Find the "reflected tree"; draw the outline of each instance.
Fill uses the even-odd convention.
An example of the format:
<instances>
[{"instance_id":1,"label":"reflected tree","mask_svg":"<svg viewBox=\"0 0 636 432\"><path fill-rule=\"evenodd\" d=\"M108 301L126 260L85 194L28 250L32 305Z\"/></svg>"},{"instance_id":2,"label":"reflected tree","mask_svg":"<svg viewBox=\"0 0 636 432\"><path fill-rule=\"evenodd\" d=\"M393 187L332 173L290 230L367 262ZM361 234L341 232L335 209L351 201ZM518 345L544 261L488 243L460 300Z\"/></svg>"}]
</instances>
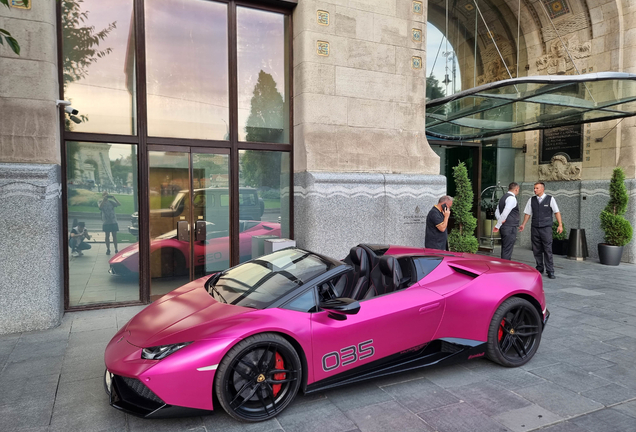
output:
<instances>
[{"instance_id":1,"label":"reflected tree","mask_svg":"<svg viewBox=\"0 0 636 432\"><path fill-rule=\"evenodd\" d=\"M281 152L275 151L260 151L246 150L241 160L242 176L245 180L246 185L258 188L265 187L275 189L280 189L281 161Z\"/></svg>"},{"instance_id":2,"label":"reflected tree","mask_svg":"<svg viewBox=\"0 0 636 432\"><path fill-rule=\"evenodd\" d=\"M261 70L259 73L258 80L254 88L251 104L250 113L245 125L246 140L250 142L262 142L279 143L283 142L283 130L285 110L282 95L278 92L275 81L271 75Z\"/></svg>"},{"instance_id":3,"label":"reflected tree","mask_svg":"<svg viewBox=\"0 0 636 432\"><path fill-rule=\"evenodd\" d=\"M437 79L434 75L430 75L430 76L426 78L426 100L428 101L444 97L445 95L445 91L443 87L442 87Z\"/></svg>"}]
</instances>

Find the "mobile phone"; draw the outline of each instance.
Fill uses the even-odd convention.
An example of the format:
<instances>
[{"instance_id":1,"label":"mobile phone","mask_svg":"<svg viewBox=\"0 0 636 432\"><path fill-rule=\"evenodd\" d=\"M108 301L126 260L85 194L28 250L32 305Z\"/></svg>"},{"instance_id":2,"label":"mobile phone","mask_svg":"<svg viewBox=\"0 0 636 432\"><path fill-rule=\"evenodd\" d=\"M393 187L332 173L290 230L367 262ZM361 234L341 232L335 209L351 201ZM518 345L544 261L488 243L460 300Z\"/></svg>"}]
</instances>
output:
<instances>
[{"instance_id":1,"label":"mobile phone","mask_svg":"<svg viewBox=\"0 0 636 432\"><path fill-rule=\"evenodd\" d=\"M443 211L446 211L447 210L447 206L446 204L442 204L441 207Z\"/></svg>"}]
</instances>

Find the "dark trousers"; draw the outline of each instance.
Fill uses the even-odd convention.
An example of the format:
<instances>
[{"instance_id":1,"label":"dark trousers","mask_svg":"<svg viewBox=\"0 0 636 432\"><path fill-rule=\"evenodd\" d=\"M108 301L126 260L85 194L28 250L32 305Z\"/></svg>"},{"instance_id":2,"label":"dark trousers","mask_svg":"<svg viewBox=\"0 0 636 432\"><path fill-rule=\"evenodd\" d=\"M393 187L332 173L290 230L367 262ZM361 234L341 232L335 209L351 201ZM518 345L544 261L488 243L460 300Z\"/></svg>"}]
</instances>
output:
<instances>
[{"instance_id":1,"label":"dark trousers","mask_svg":"<svg viewBox=\"0 0 636 432\"><path fill-rule=\"evenodd\" d=\"M501 258L507 260L511 260L513 250L517 235L518 227L509 225L503 224L500 229L501 242L502 246L501 253Z\"/></svg>"},{"instance_id":2,"label":"dark trousers","mask_svg":"<svg viewBox=\"0 0 636 432\"><path fill-rule=\"evenodd\" d=\"M531 237L533 253L537 264L536 268L542 273L544 269L549 273L554 273L552 246L552 227L550 226L539 228L531 226Z\"/></svg>"}]
</instances>

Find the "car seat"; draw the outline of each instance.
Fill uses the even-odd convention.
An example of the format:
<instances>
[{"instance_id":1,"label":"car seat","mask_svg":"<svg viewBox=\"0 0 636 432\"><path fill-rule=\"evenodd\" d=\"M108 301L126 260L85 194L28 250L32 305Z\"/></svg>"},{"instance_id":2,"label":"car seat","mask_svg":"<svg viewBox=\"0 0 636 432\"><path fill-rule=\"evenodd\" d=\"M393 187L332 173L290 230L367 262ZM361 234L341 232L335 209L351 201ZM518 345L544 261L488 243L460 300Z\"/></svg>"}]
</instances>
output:
<instances>
[{"instance_id":1,"label":"car seat","mask_svg":"<svg viewBox=\"0 0 636 432\"><path fill-rule=\"evenodd\" d=\"M392 256L382 256L377 267L373 272L371 276L371 287L363 298L370 298L392 292L400 289L402 282L402 271L397 259Z\"/></svg>"},{"instance_id":2,"label":"car seat","mask_svg":"<svg viewBox=\"0 0 636 432\"><path fill-rule=\"evenodd\" d=\"M342 296L355 299L359 299L361 295L363 296L367 291L369 286L370 266L369 258L367 253L362 247L352 247L348 257L345 261L352 265L353 269L353 276Z\"/></svg>"}]
</instances>

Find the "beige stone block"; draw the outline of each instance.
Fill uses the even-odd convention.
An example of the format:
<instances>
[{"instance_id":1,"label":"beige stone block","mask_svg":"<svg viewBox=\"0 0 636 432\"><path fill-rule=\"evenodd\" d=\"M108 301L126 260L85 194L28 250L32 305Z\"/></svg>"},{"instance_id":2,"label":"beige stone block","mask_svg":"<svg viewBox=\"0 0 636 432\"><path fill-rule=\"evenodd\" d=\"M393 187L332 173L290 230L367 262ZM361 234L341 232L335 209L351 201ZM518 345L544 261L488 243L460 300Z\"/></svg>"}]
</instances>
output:
<instances>
[{"instance_id":1,"label":"beige stone block","mask_svg":"<svg viewBox=\"0 0 636 432\"><path fill-rule=\"evenodd\" d=\"M425 104L423 103L415 104L395 103L395 128L399 130L423 131L425 127Z\"/></svg>"},{"instance_id":2,"label":"beige stone block","mask_svg":"<svg viewBox=\"0 0 636 432\"><path fill-rule=\"evenodd\" d=\"M334 1L301 0L298 4L293 13L293 35L296 36L304 31L309 31L322 34L334 34L336 31L336 25L335 21L336 13L336 5ZM319 24L317 18L317 10L325 11L329 13L329 26Z\"/></svg>"},{"instance_id":3,"label":"beige stone block","mask_svg":"<svg viewBox=\"0 0 636 432\"><path fill-rule=\"evenodd\" d=\"M598 53L605 51L605 38L607 38L603 36L601 37L595 38L591 40L591 52L595 54Z\"/></svg>"},{"instance_id":4,"label":"beige stone block","mask_svg":"<svg viewBox=\"0 0 636 432\"><path fill-rule=\"evenodd\" d=\"M602 21L592 26L593 32L593 38L599 37L608 34L610 31L610 22L608 21Z\"/></svg>"},{"instance_id":5,"label":"beige stone block","mask_svg":"<svg viewBox=\"0 0 636 432\"><path fill-rule=\"evenodd\" d=\"M373 13L358 10L345 7L337 6L336 8L335 29L336 35L354 39L358 39L372 41L374 36L373 31Z\"/></svg>"},{"instance_id":6,"label":"beige stone block","mask_svg":"<svg viewBox=\"0 0 636 432\"><path fill-rule=\"evenodd\" d=\"M611 2L603 5L601 7L603 15L602 19L607 20L618 17L619 14L615 2Z\"/></svg>"},{"instance_id":7,"label":"beige stone block","mask_svg":"<svg viewBox=\"0 0 636 432\"><path fill-rule=\"evenodd\" d=\"M625 32L624 41L624 47L632 47L636 46L636 28L633 28L629 29Z\"/></svg>"},{"instance_id":8,"label":"beige stone block","mask_svg":"<svg viewBox=\"0 0 636 432\"><path fill-rule=\"evenodd\" d=\"M2 46L2 56L4 57L46 61L57 65L57 38L54 24L44 22L24 20L20 20L12 16L0 21L0 28L6 29L18 42L20 46L20 55L18 56L11 51L6 44Z\"/></svg>"},{"instance_id":9,"label":"beige stone block","mask_svg":"<svg viewBox=\"0 0 636 432\"><path fill-rule=\"evenodd\" d=\"M374 41L399 46L407 46L410 40L409 29L409 22L403 19L385 16L386 15L374 14L374 25L373 29L374 35Z\"/></svg>"},{"instance_id":10,"label":"beige stone block","mask_svg":"<svg viewBox=\"0 0 636 432\"><path fill-rule=\"evenodd\" d=\"M294 66L304 62L313 62L334 65L347 65L348 57L348 47L349 39L333 35L327 35L308 31L304 31L294 38L293 45L294 58L293 60ZM317 41L324 41L329 42L329 56L322 56L317 53Z\"/></svg>"},{"instance_id":11,"label":"beige stone block","mask_svg":"<svg viewBox=\"0 0 636 432\"><path fill-rule=\"evenodd\" d=\"M335 66L327 64L311 62L303 62L294 68L294 96L304 93L314 93L330 95L335 95Z\"/></svg>"},{"instance_id":12,"label":"beige stone block","mask_svg":"<svg viewBox=\"0 0 636 432\"><path fill-rule=\"evenodd\" d=\"M58 99L59 95L58 82L58 71L56 65L49 62L17 59L0 58L0 75L2 78L0 81L0 95L5 98L39 99L50 101Z\"/></svg>"},{"instance_id":13,"label":"beige stone block","mask_svg":"<svg viewBox=\"0 0 636 432\"><path fill-rule=\"evenodd\" d=\"M389 45L359 40L349 40L348 45L348 54L349 56L347 66L354 68L391 73L396 73L396 47Z\"/></svg>"},{"instance_id":14,"label":"beige stone block","mask_svg":"<svg viewBox=\"0 0 636 432\"><path fill-rule=\"evenodd\" d=\"M347 125L347 98L334 96L308 93L303 93L294 99L294 124L309 123L315 123L337 125Z\"/></svg>"},{"instance_id":15,"label":"beige stone block","mask_svg":"<svg viewBox=\"0 0 636 432\"><path fill-rule=\"evenodd\" d=\"M295 161L294 170L298 172L305 170L320 170L327 171L332 170L337 164L337 131L342 128L338 126L306 123L295 127L294 143ZM300 155L296 156L297 151Z\"/></svg>"},{"instance_id":16,"label":"beige stone block","mask_svg":"<svg viewBox=\"0 0 636 432\"><path fill-rule=\"evenodd\" d=\"M600 22L604 19L603 14L603 8L600 6L592 8L588 10L590 11L589 12L591 23L594 25Z\"/></svg>"},{"instance_id":17,"label":"beige stone block","mask_svg":"<svg viewBox=\"0 0 636 432\"><path fill-rule=\"evenodd\" d=\"M426 85L425 78L417 76L406 76L406 83L407 101L408 103L417 104L425 103L426 91L425 92Z\"/></svg>"},{"instance_id":18,"label":"beige stone block","mask_svg":"<svg viewBox=\"0 0 636 432\"><path fill-rule=\"evenodd\" d=\"M7 98L0 98L0 154L0 162L33 163L60 163L59 130L59 122L58 111L53 100L49 101Z\"/></svg>"},{"instance_id":19,"label":"beige stone block","mask_svg":"<svg viewBox=\"0 0 636 432\"><path fill-rule=\"evenodd\" d=\"M414 13L412 6L413 0L397 0L396 5L396 17L425 24L427 21L427 14L428 0L422 0L423 6L423 13L421 14Z\"/></svg>"},{"instance_id":20,"label":"beige stone block","mask_svg":"<svg viewBox=\"0 0 636 432\"><path fill-rule=\"evenodd\" d=\"M406 85L406 77L398 75L380 72L363 70L336 66L336 95L342 96L390 101L403 102L407 102Z\"/></svg>"},{"instance_id":21,"label":"beige stone block","mask_svg":"<svg viewBox=\"0 0 636 432\"><path fill-rule=\"evenodd\" d=\"M586 154L584 157L585 166L594 167L600 167L602 166L601 155L602 150L591 149L589 155ZM586 160L587 157L591 157L589 161Z\"/></svg>"},{"instance_id":22,"label":"beige stone block","mask_svg":"<svg viewBox=\"0 0 636 432\"><path fill-rule=\"evenodd\" d=\"M584 165L581 174L582 180L597 180L602 178L601 169L602 168L596 167L586 167L584 163Z\"/></svg>"},{"instance_id":23,"label":"beige stone block","mask_svg":"<svg viewBox=\"0 0 636 432\"><path fill-rule=\"evenodd\" d=\"M378 14L386 15L394 17L396 16L396 0L349 0L348 5L350 8L377 13Z\"/></svg>"},{"instance_id":24,"label":"beige stone block","mask_svg":"<svg viewBox=\"0 0 636 432\"><path fill-rule=\"evenodd\" d=\"M394 103L390 102L367 99L363 99L349 98L348 103L348 125L355 127L369 127L383 129L393 129L395 125Z\"/></svg>"},{"instance_id":25,"label":"beige stone block","mask_svg":"<svg viewBox=\"0 0 636 432\"><path fill-rule=\"evenodd\" d=\"M409 48L396 47L396 73L400 75L409 75L417 77L425 81L426 76L425 67L426 55L425 51ZM412 67L412 57L420 57L422 60L422 66L419 70Z\"/></svg>"},{"instance_id":26,"label":"beige stone block","mask_svg":"<svg viewBox=\"0 0 636 432\"><path fill-rule=\"evenodd\" d=\"M613 169L616 165L616 147L612 148L600 149L602 162L602 168L609 168Z\"/></svg>"}]
</instances>

